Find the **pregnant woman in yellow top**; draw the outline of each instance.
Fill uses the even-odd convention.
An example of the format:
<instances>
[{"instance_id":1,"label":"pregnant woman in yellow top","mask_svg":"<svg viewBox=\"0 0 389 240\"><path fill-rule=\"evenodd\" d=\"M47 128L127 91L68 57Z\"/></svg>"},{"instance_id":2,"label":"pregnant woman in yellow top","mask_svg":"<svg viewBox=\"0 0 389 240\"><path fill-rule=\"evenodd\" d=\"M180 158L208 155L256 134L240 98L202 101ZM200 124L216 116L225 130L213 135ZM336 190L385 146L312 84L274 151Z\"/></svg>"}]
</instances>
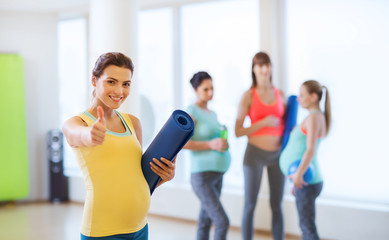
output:
<instances>
[{"instance_id":1,"label":"pregnant woman in yellow top","mask_svg":"<svg viewBox=\"0 0 389 240\"><path fill-rule=\"evenodd\" d=\"M150 191L141 169L142 145L142 133L140 121L133 115L116 111L129 95L134 66L130 58L118 52L110 52L100 56L95 65L92 76L92 84L95 89L93 93L94 98L90 108L66 121L63 126L63 132L69 144L74 150L77 156L78 165L83 173L87 192L81 230L81 240L95 239L112 240L117 239L148 240L148 230L146 217L150 202ZM154 163L149 164L153 171L161 177L161 183L171 180L174 176L175 170L175 163L161 157L161 160L154 159Z\"/></svg>"}]
</instances>

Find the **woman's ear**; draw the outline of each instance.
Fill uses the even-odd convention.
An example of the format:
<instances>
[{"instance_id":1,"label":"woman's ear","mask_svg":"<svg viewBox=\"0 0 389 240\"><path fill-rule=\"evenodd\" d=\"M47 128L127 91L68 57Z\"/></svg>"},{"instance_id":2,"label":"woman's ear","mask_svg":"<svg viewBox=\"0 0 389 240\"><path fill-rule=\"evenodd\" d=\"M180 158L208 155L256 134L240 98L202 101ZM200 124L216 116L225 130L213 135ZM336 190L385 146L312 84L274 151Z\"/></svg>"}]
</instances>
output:
<instances>
[{"instance_id":1,"label":"woman's ear","mask_svg":"<svg viewBox=\"0 0 389 240\"><path fill-rule=\"evenodd\" d=\"M311 97L312 102L318 102L318 98L319 100L318 95L317 93L313 93L312 92Z\"/></svg>"},{"instance_id":2,"label":"woman's ear","mask_svg":"<svg viewBox=\"0 0 389 240\"><path fill-rule=\"evenodd\" d=\"M92 84L95 88L96 86L96 82L97 80L95 76L92 76Z\"/></svg>"}]
</instances>

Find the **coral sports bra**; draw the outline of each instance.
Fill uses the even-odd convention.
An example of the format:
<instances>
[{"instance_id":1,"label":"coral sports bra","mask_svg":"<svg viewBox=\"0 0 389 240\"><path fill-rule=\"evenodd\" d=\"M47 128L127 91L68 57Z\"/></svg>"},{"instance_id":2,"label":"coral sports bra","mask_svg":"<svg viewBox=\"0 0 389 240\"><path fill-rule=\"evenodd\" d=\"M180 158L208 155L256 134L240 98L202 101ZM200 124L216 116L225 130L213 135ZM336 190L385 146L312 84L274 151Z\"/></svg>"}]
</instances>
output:
<instances>
[{"instance_id":1,"label":"coral sports bra","mask_svg":"<svg viewBox=\"0 0 389 240\"><path fill-rule=\"evenodd\" d=\"M265 135L282 136L284 128L283 117L285 109L281 98L279 92L278 88L273 88L276 99L275 103L268 105L263 103L258 94L255 88L251 89L252 95L252 103L250 108L248 112L248 116L249 116L251 120L251 124L258 122L271 115L272 115L280 120L280 125L277 127L264 127L260 129L256 132L249 136L261 136Z\"/></svg>"}]
</instances>

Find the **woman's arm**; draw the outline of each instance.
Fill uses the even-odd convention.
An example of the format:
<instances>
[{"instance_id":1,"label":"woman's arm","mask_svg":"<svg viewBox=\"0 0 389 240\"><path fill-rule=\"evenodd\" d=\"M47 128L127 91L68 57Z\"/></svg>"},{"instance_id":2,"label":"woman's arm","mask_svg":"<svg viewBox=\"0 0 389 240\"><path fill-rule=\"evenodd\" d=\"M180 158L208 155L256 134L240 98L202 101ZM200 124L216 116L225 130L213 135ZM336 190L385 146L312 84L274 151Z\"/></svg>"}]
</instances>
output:
<instances>
[{"instance_id":1,"label":"woman's arm","mask_svg":"<svg viewBox=\"0 0 389 240\"><path fill-rule=\"evenodd\" d=\"M269 116L260 121L257 122L246 128L244 127L243 126L246 115L247 115L251 105L252 98L252 94L250 91L246 91L243 95L240 101L238 109L238 112L235 124L235 133L236 137L247 136L249 136L260 129L266 126L277 126L279 123L278 119L273 116Z\"/></svg>"},{"instance_id":2,"label":"woman's arm","mask_svg":"<svg viewBox=\"0 0 389 240\"><path fill-rule=\"evenodd\" d=\"M279 90L279 94L283 104L284 109L284 113L282 119L282 120L285 125L286 121L286 118L287 114L286 114L287 112L288 102L283 91L281 90Z\"/></svg>"},{"instance_id":3,"label":"woman's arm","mask_svg":"<svg viewBox=\"0 0 389 240\"><path fill-rule=\"evenodd\" d=\"M283 91L281 90L279 90L279 94L281 98L284 108L285 110L287 106L287 100Z\"/></svg>"},{"instance_id":4,"label":"woman's arm","mask_svg":"<svg viewBox=\"0 0 389 240\"><path fill-rule=\"evenodd\" d=\"M189 140L185 146L182 148L194 151L214 150L217 151L221 152L225 152L229 147L228 143L226 139L218 138L213 139L208 141L199 141Z\"/></svg>"},{"instance_id":5,"label":"woman's arm","mask_svg":"<svg viewBox=\"0 0 389 240\"><path fill-rule=\"evenodd\" d=\"M223 152L227 150L229 146L228 147L228 143L226 139L218 138L207 141L198 141L190 140L185 144L186 145L182 148L194 151L214 150L221 152ZM195 118L191 115L190 115L194 122L196 124Z\"/></svg>"},{"instance_id":6,"label":"woman's arm","mask_svg":"<svg viewBox=\"0 0 389 240\"><path fill-rule=\"evenodd\" d=\"M62 130L67 141L71 147L91 147L103 144L105 137L106 130L104 117L104 113L102 108L98 106L98 118L92 126L88 127L86 123L78 116L75 116L67 120L63 125Z\"/></svg>"},{"instance_id":7,"label":"woman's arm","mask_svg":"<svg viewBox=\"0 0 389 240\"><path fill-rule=\"evenodd\" d=\"M184 149L193 150L191 151L196 151L213 150L221 152L225 152L229 147L228 143L226 139L218 138L213 139L208 141L197 141L189 140L185 146L184 145Z\"/></svg>"},{"instance_id":8,"label":"woman's arm","mask_svg":"<svg viewBox=\"0 0 389 240\"><path fill-rule=\"evenodd\" d=\"M298 188L302 188L303 186L308 184L303 180L303 176L306 171L307 171L308 167L311 162L316 150L316 143L319 135L320 127L320 118L318 114L312 114L312 115L308 117L305 123L305 128L307 132L306 148L299 166L295 174L291 175L290 177L293 181L295 186Z\"/></svg>"}]
</instances>

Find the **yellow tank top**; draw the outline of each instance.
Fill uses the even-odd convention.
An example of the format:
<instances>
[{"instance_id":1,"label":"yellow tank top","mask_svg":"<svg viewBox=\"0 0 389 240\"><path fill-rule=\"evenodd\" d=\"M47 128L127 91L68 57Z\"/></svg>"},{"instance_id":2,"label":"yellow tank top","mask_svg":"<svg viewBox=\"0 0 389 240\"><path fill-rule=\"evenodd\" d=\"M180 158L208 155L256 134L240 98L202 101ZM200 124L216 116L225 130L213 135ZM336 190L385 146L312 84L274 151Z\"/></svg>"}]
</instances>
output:
<instances>
[{"instance_id":1,"label":"yellow tank top","mask_svg":"<svg viewBox=\"0 0 389 240\"><path fill-rule=\"evenodd\" d=\"M141 162L142 152L140 144L137 139L132 123L128 115L116 112L121 119L126 128L126 133L116 133L108 130L103 144L95 147L84 147L74 148L77 158L78 164L83 174L86 187L86 198L81 229L81 233L86 236L97 237L119 234L132 233L141 229L147 224L146 215L149 209L150 201L150 191L141 169ZM90 127L96 119L87 111L79 115Z\"/></svg>"}]
</instances>

